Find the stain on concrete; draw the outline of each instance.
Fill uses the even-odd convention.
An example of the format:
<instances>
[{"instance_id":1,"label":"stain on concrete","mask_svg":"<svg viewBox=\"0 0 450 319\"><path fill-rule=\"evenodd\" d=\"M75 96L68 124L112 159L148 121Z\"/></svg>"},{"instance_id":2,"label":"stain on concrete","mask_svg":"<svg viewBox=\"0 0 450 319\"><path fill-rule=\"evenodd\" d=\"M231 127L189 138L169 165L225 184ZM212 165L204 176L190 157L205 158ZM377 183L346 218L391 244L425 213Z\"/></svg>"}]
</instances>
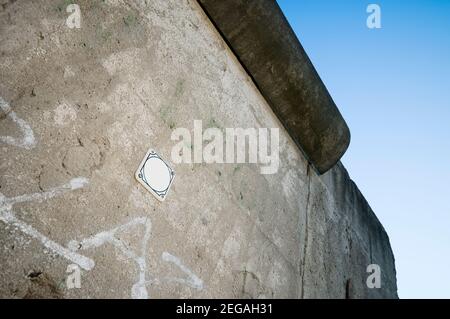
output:
<instances>
[{"instance_id":1,"label":"stain on concrete","mask_svg":"<svg viewBox=\"0 0 450 319\"><path fill-rule=\"evenodd\" d=\"M53 278L51 278L48 274L40 272L32 271L27 277L30 283L25 294L22 298L25 299L63 299L63 292L59 289L58 285Z\"/></svg>"}]
</instances>

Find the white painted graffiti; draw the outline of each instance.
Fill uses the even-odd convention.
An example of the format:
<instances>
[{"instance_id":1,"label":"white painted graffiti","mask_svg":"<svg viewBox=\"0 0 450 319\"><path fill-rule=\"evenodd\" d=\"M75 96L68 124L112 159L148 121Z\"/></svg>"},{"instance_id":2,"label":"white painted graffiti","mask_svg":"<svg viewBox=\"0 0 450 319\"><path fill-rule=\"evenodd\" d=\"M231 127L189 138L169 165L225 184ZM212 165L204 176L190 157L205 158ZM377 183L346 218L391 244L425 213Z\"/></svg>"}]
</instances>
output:
<instances>
[{"instance_id":1,"label":"white painted graffiti","mask_svg":"<svg viewBox=\"0 0 450 319\"><path fill-rule=\"evenodd\" d=\"M19 117L11 108L8 102L6 102L0 95L0 110L5 114L7 118L11 119L18 127L22 134L22 138L15 138L11 136L0 136L0 141L4 143L23 148L27 149L31 149L36 146L36 142L33 131L28 123Z\"/></svg>"},{"instance_id":2,"label":"white painted graffiti","mask_svg":"<svg viewBox=\"0 0 450 319\"><path fill-rule=\"evenodd\" d=\"M0 193L0 220L5 223L14 226L24 233L40 241L46 248L63 257L73 263L79 265L83 269L88 271L94 268L95 264L93 260L78 253L77 251L96 248L100 247L108 243L113 245L116 248L126 257L132 260L137 264L139 272L137 282L132 286L131 293L132 298L148 298L147 284L161 284L162 282L182 284L195 289L201 290L203 287L203 281L196 276L193 272L184 265L178 257L174 256L167 252L163 252L161 257L163 261L171 263L178 267L182 272L186 274L187 278L168 277L158 278L149 276L147 268L146 254L151 233L151 222L149 218L145 217L138 217L124 224L107 231L100 232L90 237L82 239L78 241L73 240L65 247L50 239L36 229L17 218L13 210L13 206L18 203L28 202L32 201L37 202L41 202L63 194L68 191L76 190L83 187L88 184L89 180L83 177L79 177L71 180L66 184L53 188L46 192L27 194L9 198ZM139 225L144 226L144 234L141 239L141 243L139 252L135 252L116 236L120 232L128 230Z\"/></svg>"},{"instance_id":3,"label":"white painted graffiti","mask_svg":"<svg viewBox=\"0 0 450 319\"><path fill-rule=\"evenodd\" d=\"M62 194L70 190L73 190L84 187L88 182L88 180L82 177L72 179L69 183L68 183L45 192L39 193L27 194L9 198L0 193L0 220L7 224L13 225L26 234L38 240L48 249L78 265L85 270L89 270L93 268L95 264L93 260L73 252L50 239L34 228L16 217L16 215L13 210L13 205L20 203L32 201L41 202Z\"/></svg>"},{"instance_id":4,"label":"white painted graffiti","mask_svg":"<svg viewBox=\"0 0 450 319\"><path fill-rule=\"evenodd\" d=\"M111 244L125 256L136 263L139 271L137 282L132 286L131 293L132 298L148 298L147 285L157 285L163 282L172 283L178 283L199 290L203 289L203 281L196 276L190 269L183 264L179 258L167 252L163 252L161 257L162 261L174 264L185 274L187 278L168 277L158 278L149 275L147 267L147 248L151 233L151 220L146 217L138 217L124 224L107 231L100 232L90 237L77 241L73 240L65 247L54 241L17 217L13 209L14 204L29 202L42 202L61 195L67 192L85 187L90 181L84 177L72 178L68 183L53 188L47 191L21 195L13 197L7 197L0 193L0 221L16 228L25 234L39 241L45 247L56 254L87 271L93 270L95 264L94 260L78 253L79 250L98 248L106 244ZM0 108L3 113L16 124L23 135L21 139L8 136L0 136L0 141L20 148L31 149L37 145L31 127L15 113L4 99L0 96ZM135 252L115 235L121 232L140 225L144 227L144 234L141 239L139 252Z\"/></svg>"},{"instance_id":5,"label":"white painted graffiti","mask_svg":"<svg viewBox=\"0 0 450 319\"><path fill-rule=\"evenodd\" d=\"M137 282L133 286L131 292L132 298L141 299L148 298L148 292L146 288L147 284L159 284L163 282L174 282L182 284L195 289L201 290L203 287L203 281L197 277L194 273L183 264L178 257L174 256L167 252L162 252L162 259L163 261L172 263L178 267L181 271L187 275L187 279L173 277L153 278L148 275L146 259L147 247L151 232L151 222L149 218L145 217L138 217L125 224L121 225L110 230L101 232L97 234L79 241L73 241L69 242L68 247L74 251L96 248L108 243L113 245L117 249L125 256L135 262L139 270ZM120 232L140 225L144 226L144 234L141 243L140 251L136 252L131 249L115 235Z\"/></svg>"}]
</instances>

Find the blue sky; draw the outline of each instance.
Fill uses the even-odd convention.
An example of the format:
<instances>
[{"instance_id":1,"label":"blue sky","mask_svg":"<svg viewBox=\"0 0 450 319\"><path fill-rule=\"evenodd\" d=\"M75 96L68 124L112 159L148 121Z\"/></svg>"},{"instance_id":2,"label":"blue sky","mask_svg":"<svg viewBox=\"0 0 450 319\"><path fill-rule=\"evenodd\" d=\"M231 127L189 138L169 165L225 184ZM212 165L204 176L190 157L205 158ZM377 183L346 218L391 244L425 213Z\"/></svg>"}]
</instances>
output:
<instances>
[{"instance_id":1,"label":"blue sky","mask_svg":"<svg viewBox=\"0 0 450 319\"><path fill-rule=\"evenodd\" d=\"M450 42L450 0L389 1L278 0L279 4L348 124L352 135L351 144L342 161L388 232L396 260L399 298L450 298ZM373 2L381 7L381 29L369 29L366 25L366 8Z\"/></svg>"}]
</instances>

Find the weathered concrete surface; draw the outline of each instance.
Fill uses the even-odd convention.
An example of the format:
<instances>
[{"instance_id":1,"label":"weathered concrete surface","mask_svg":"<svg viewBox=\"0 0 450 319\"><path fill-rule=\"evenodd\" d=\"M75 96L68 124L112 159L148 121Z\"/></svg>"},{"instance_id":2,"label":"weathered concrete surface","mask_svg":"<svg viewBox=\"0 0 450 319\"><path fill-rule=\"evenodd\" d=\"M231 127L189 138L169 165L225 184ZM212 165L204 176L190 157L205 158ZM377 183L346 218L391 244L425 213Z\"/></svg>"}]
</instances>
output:
<instances>
[{"instance_id":1,"label":"weathered concrete surface","mask_svg":"<svg viewBox=\"0 0 450 319\"><path fill-rule=\"evenodd\" d=\"M324 173L334 166L340 159L347 149L350 142L350 131L327 90L275 0L255 0L251 1L233 0L224 1L220 0L199 0L203 8L229 44L233 51L252 77L259 89L294 140L304 152L306 157L319 173Z\"/></svg>"},{"instance_id":2,"label":"weathered concrete surface","mask_svg":"<svg viewBox=\"0 0 450 319\"><path fill-rule=\"evenodd\" d=\"M256 164L174 164L177 176L166 201L161 204L136 182L133 175L148 148L152 147L169 161L173 142L169 138L174 127L192 128L194 118L218 127L282 127L273 112L196 2L188 1L81 1L82 25L79 30L66 27L65 1L11 2L2 1L0 17L0 95L3 99L0 123L0 297L15 298L53 297L57 298L202 297L306 297L354 298L363 297L396 297L395 265L388 237L368 205L340 164L321 177L313 171L286 131L280 130L280 168L277 174L262 176ZM367 264L380 264L382 271L382 289L368 289L365 284ZM81 289L66 288L67 266L77 262L82 268Z\"/></svg>"}]
</instances>

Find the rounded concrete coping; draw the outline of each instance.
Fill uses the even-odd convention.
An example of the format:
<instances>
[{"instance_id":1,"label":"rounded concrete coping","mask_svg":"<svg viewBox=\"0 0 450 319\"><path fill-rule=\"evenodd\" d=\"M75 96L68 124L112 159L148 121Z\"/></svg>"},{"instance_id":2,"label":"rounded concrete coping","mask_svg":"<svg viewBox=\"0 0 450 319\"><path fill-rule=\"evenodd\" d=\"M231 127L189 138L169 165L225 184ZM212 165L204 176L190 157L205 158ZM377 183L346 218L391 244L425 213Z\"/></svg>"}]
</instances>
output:
<instances>
[{"instance_id":1,"label":"rounded concrete coping","mask_svg":"<svg viewBox=\"0 0 450 319\"><path fill-rule=\"evenodd\" d=\"M248 73L262 94L295 142L315 169L321 174L327 171L337 163L346 151L350 142L350 132L346 123L296 36L275 0L256 0L252 1L234 0L197 0L203 9Z\"/></svg>"}]
</instances>

